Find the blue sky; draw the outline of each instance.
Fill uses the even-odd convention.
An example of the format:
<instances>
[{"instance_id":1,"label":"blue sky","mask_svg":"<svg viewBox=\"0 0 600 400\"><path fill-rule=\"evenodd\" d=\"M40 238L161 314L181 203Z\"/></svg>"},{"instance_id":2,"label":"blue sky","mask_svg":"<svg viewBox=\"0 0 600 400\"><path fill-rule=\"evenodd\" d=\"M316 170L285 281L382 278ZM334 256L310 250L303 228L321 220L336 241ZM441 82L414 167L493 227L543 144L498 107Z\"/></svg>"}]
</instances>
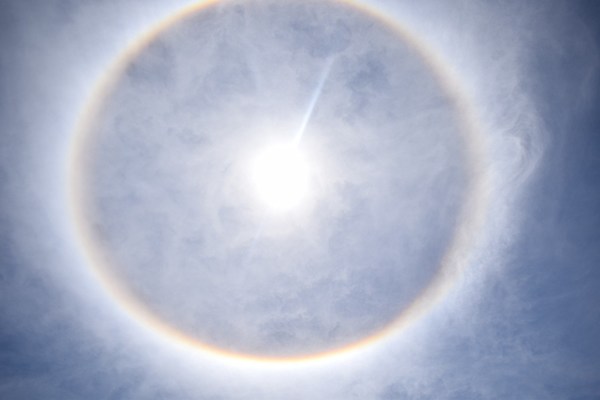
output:
<instances>
[{"instance_id":1,"label":"blue sky","mask_svg":"<svg viewBox=\"0 0 600 400\"><path fill-rule=\"evenodd\" d=\"M365 3L366 9L335 2L221 2L172 25L141 46L141 37L190 1L4 1L0 9L0 397L11 399L477 399L518 398L586 400L600 398L600 262L599 49L598 7L592 2L444 2L432 0L413 4L389 0ZM299 206L285 212L270 210L252 184L252 162L266 145L291 141L302 129L298 148L309 165L308 193ZM140 316L147 315L196 341L240 355L305 356L338 349L376 333L403 315L411 315L385 336L357 350L307 363L261 363L214 355L183 344ZM93 96L99 106L84 125L80 121ZM137 43L139 49L126 63L121 55ZM76 133L87 139L77 148ZM74 147L82 162L72 163Z\"/></svg>"}]
</instances>

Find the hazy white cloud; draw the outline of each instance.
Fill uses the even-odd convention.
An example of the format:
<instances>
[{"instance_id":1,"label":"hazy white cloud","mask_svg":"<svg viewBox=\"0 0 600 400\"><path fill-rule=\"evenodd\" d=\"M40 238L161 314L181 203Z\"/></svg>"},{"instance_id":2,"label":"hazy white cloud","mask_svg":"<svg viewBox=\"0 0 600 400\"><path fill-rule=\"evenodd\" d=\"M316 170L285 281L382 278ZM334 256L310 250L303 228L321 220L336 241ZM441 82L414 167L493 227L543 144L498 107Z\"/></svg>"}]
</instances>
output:
<instances>
[{"instance_id":1,"label":"hazy white cloud","mask_svg":"<svg viewBox=\"0 0 600 400\"><path fill-rule=\"evenodd\" d=\"M234 351L274 355L311 353L358 340L388 323L428 285L454 234L473 171L486 178L477 198L487 199L481 226L469 235L462 260L469 265L439 303L404 330L353 356L301 366L237 364L179 347L138 322L108 296L85 264L81 244L69 216L67 161L75 124L96 83L119 54L143 32L187 3L123 1L107 2L6 2L0 59L1 187L0 299L3 305L0 336L0 394L13 398L171 398L260 399L543 398L598 395L594 375L598 362L593 347L598 326L587 306L598 283L593 265L600 257L594 246L592 173L579 180L578 156L592 172L594 143L583 134L595 128L580 121L595 105L598 62L597 40L582 5L528 3L408 2L381 1L372 5L424 44L443 71L435 71L410 42L377 19L342 2L223 2L174 25L144 47L115 79L89 129L90 141L81 166L90 201L86 223L100 249L111 256L113 273L158 316L203 341ZM260 201L249 179L253 156L271 142L292 140L307 120L300 144L311 168L310 195L300 208L275 216ZM469 149L481 151L482 161L469 171ZM474 141L464 135L465 121L475 122ZM573 334L570 325L590 334Z\"/></svg>"}]
</instances>

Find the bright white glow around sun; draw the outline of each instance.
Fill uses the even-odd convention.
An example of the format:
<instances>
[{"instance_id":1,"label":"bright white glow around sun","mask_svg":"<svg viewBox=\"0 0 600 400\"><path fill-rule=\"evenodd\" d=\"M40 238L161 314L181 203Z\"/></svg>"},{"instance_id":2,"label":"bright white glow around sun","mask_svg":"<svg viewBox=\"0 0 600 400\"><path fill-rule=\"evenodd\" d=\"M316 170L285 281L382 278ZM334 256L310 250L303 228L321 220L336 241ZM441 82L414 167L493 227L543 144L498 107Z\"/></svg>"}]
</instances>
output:
<instances>
[{"instance_id":1,"label":"bright white glow around sun","mask_svg":"<svg viewBox=\"0 0 600 400\"><path fill-rule=\"evenodd\" d=\"M298 149L290 145L277 145L268 147L259 153L254 161L253 170L253 181L259 198L273 211L280 212L289 210L299 205L306 196L308 191L309 171L307 163Z\"/></svg>"}]
</instances>

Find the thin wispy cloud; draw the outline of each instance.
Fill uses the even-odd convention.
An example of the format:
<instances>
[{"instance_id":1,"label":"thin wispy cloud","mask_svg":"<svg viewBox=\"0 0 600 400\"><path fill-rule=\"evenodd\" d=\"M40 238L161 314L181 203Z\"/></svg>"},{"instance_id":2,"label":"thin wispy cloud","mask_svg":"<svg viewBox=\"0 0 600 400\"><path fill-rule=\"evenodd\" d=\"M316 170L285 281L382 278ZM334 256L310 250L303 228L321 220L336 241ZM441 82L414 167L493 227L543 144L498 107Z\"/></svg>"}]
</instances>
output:
<instances>
[{"instance_id":1,"label":"thin wispy cloud","mask_svg":"<svg viewBox=\"0 0 600 400\"><path fill-rule=\"evenodd\" d=\"M593 16L599 11L586 2L518 3L374 2L370 3L270 1L216 2L164 23L187 4L156 1L74 2L7 2L1 7L0 104L0 225L0 398L412 399L421 398L595 398L598 394L598 245L597 132L598 30ZM290 146L302 156L268 168L308 172L306 191L298 202L278 208L261 191L278 183L256 184L259 179L285 179L278 175L257 177L256 160L266 149ZM373 337L359 349L306 363L281 361L336 351ZM254 363L253 357L277 357L280 361Z\"/></svg>"}]
</instances>

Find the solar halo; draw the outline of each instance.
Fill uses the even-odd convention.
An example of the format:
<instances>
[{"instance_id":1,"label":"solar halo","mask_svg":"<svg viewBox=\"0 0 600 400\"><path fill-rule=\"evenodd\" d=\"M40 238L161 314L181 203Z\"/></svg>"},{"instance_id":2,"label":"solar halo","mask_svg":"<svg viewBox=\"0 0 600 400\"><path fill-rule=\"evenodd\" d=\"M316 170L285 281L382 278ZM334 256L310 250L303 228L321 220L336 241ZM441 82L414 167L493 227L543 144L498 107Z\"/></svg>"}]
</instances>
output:
<instances>
[{"instance_id":1,"label":"solar halo","mask_svg":"<svg viewBox=\"0 0 600 400\"><path fill-rule=\"evenodd\" d=\"M146 307L106 266L114 261L98 244L94 233L86 219L85 205L89 200L89 194L84 188L86 166L87 134L102 103L132 61L159 36L181 21L216 6L217 2L203 2L185 9L152 29L120 57L104 82L100 83L83 117L73 144L71 193L74 221L81 236L82 244L92 267L103 285L117 302L138 320L166 337L206 353L250 361L285 362L312 361L361 349L397 331L423 312L434 300L439 299L457 275L468 248L469 237L481 222L481 217L485 204L485 195L483 191L484 173L481 160L482 150L473 116L458 88L457 84L444 69L442 63L417 38L381 13L365 4L332 1L327 3L351 8L378 22L390 29L419 56L436 78L439 85L461 113L461 124L469 181L467 188L468 195L460 209L460 218L440 262L436 274L403 311L380 329L345 345L312 352L288 355L257 354L235 351L204 343L167 322ZM296 189L310 190L307 180L310 173L310 164L298 159L290 164L288 173L295 174L301 183ZM316 83L315 95L308 104L299 130L304 132L318 100L318 95L323 89L331 64ZM277 207L284 209L293 206L293 200L302 198L304 192L300 191L285 200L280 193ZM273 179L285 182L279 175L268 179L257 186L268 186ZM267 150L266 165L278 158ZM259 166L258 171L262 168L271 171L273 166L264 168ZM285 193L295 191L294 186ZM292 152L292 161L296 155Z\"/></svg>"}]
</instances>

